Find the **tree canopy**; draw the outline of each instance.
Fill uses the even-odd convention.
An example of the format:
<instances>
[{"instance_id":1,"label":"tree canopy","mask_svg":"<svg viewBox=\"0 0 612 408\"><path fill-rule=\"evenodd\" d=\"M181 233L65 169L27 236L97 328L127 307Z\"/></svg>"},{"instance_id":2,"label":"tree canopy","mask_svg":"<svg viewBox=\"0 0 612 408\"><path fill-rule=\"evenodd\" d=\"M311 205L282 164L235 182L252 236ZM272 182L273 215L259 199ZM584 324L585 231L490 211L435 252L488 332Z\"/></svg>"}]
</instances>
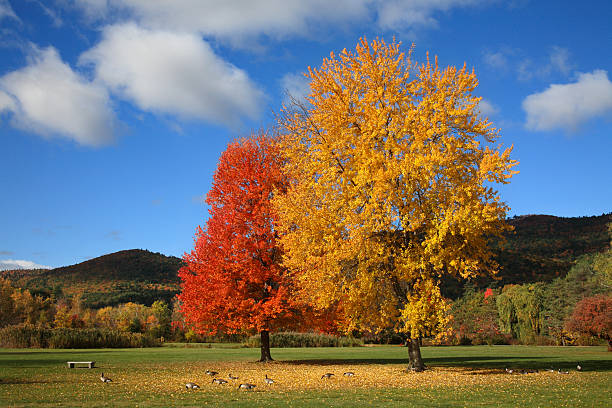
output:
<instances>
[{"instance_id":1,"label":"tree canopy","mask_svg":"<svg viewBox=\"0 0 612 408\"><path fill-rule=\"evenodd\" d=\"M275 191L283 192L286 182L281 170L280 155L269 137L262 133L229 144L221 156L214 177L213 185L207 196L206 202L210 206L209 215L205 228L198 227L195 240L195 248L184 256L185 266L179 272L183 288L179 297L186 322L194 327L201 333L215 333L219 330L229 333L255 331L262 333L262 360L270 360L269 345L265 344L268 332L278 327L290 327L302 318L299 311L293 304L290 279L281 265L281 253L278 246L270 200Z\"/></svg>"},{"instance_id":2,"label":"tree canopy","mask_svg":"<svg viewBox=\"0 0 612 408\"><path fill-rule=\"evenodd\" d=\"M516 162L510 158L511 150L495 145L500 133L478 110L480 99L472 94L478 82L474 73L452 67L440 69L436 61L417 64L401 51L400 44L361 39L354 52L345 50L324 60L320 68L309 68L310 92L305 103L286 107L279 119L280 147L285 160L284 168L290 180L286 194L275 197L274 202L278 215L286 266L293 271L303 294L316 306L324 308L340 302L345 315L344 330L379 330L390 327L412 339L441 332L446 322L447 301L440 295L439 280L444 274L470 278L485 272L494 272L497 267L487 246L487 239L508 229L505 221L507 209L493 185L510 181Z\"/></svg>"},{"instance_id":3,"label":"tree canopy","mask_svg":"<svg viewBox=\"0 0 612 408\"><path fill-rule=\"evenodd\" d=\"M601 294L594 296L585 298L578 302L572 314L566 324L567 330L585 334L603 339L608 342L608 350L612 352L612 297L608 294Z\"/></svg>"}]
</instances>

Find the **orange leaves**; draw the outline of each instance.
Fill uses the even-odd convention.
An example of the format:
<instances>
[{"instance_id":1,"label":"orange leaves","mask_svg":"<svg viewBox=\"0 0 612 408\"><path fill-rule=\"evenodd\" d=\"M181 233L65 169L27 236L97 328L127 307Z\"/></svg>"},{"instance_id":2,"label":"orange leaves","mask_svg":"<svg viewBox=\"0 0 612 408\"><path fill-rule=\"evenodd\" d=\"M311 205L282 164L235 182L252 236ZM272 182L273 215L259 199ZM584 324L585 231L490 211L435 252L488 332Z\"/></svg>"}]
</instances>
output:
<instances>
[{"instance_id":1,"label":"orange leaves","mask_svg":"<svg viewBox=\"0 0 612 408\"><path fill-rule=\"evenodd\" d=\"M272 139L263 133L230 143L221 156L214 178L213 186L207 196L206 202L210 207L210 215L205 228L198 227L194 251L183 256L187 265L179 271L183 289L179 297L182 303L181 309L187 322L202 332L254 330L259 331L272 329L294 317L289 287L290 281L285 270L280 266L281 252L277 242L270 200L275 191L282 191L287 183L281 169L280 157Z\"/></svg>"}]
</instances>

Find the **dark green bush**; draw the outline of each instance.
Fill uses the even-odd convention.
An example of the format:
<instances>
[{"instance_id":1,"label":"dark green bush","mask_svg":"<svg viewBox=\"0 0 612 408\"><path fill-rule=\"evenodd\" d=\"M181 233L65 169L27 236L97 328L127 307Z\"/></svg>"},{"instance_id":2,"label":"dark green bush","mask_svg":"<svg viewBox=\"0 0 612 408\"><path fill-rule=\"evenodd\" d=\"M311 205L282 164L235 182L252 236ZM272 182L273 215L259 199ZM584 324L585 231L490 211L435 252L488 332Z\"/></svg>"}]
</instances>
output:
<instances>
[{"instance_id":1,"label":"dark green bush","mask_svg":"<svg viewBox=\"0 0 612 408\"><path fill-rule=\"evenodd\" d=\"M270 346L277 348L287 347L288 348L311 347L348 347L363 346L362 340L349 337L343 337L326 334L289 332L270 333ZM255 335L246 339L245 347L261 347L260 335Z\"/></svg>"},{"instance_id":2,"label":"dark green bush","mask_svg":"<svg viewBox=\"0 0 612 408\"><path fill-rule=\"evenodd\" d=\"M472 345L472 339L467 336L461 336L458 340L458 345L464 346L471 345Z\"/></svg>"},{"instance_id":3,"label":"dark green bush","mask_svg":"<svg viewBox=\"0 0 612 408\"><path fill-rule=\"evenodd\" d=\"M467 339L473 344L471 345L506 345L511 344L512 336L499 333L497 334L492 333L488 333L482 334L479 333ZM460 344L461 345L469 345L467 344Z\"/></svg>"},{"instance_id":4,"label":"dark green bush","mask_svg":"<svg viewBox=\"0 0 612 408\"><path fill-rule=\"evenodd\" d=\"M405 337L394 331L389 329L385 329L380 332L375 334L371 333L365 334L363 335L363 339L366 344L392 344L399 345L404 343Z\"/></svg>"},{"instance_id":5,"label":"dark green bush","mask_svg":"<svg viewBox=\"0 0 612 408\"><path fill-rule=\"evenodd\" d=\"M32 325L14 325L12 326L7 326L1 329L0 330L0 347L13 348L43 348L47 347L48 341L51 334L50 330L38 328Z\"/></svg>"},{"instance_id":6,"label":"dark green bush","mask_svg":"<svg viewBox=\"0 0 612 408\"><path fill-rule=\"evenodd\" d=\"M119 348L152 347L161 346L160 341L139 333L128 333L112 330L95 328L89 329L57 328L51 329L39 328L27 325L8 326L0 330L0 347L18 348Z\"/></svg>"}]
</instances>

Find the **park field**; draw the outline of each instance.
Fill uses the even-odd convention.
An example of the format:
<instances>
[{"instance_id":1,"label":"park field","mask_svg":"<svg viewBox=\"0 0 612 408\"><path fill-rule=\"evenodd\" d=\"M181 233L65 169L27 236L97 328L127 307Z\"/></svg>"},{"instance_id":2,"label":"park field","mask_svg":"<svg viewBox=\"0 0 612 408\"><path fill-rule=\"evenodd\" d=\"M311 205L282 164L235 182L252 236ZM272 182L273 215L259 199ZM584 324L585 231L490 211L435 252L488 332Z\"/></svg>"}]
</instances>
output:
<instances>
[{"instance_id":1,"label":"park field","mask_svg":"<svg viewBox=\"0 0 612 408\"><path fill-rule=\"evenodd\" d=\"M422 373L406 373L407 349L397 346L384 346L344 348L271 349L275 362L264 364L256 362L260 350L228 345L214 345L210 347L186 347L179 345L168 345L162 348L74 350L0 349L0 406L19 407L85 406L166 407L170 406L295 407L355 407L362 406L407 407L418 406L441 407L469 406L534 407L612 407L612 354L603 347L469 346L465 347L423 347L422 354L429 369ZM240 378L223 385L214 385L205 370L219 371L219 377L227 380L229 372ZM96 361L96 368L67 369L66 361ZM240 381L257 384L253 391L237 390ZM526 374L508 374L504 368L539 371ZM194 391L185 390L184 384L191 381L198 383L202 389ZM101 372L112 379L112 383L103 384L99 378ZM266 374L276 382L270 385L264 383ZM327 372L336 374L328 379L320 377ZM345 371L355 372L353 377L342 376ZM575 370L578 363L584 368L581 372ZM549 368L570 373L549 372Z\"/></svg>"}]
</instances>

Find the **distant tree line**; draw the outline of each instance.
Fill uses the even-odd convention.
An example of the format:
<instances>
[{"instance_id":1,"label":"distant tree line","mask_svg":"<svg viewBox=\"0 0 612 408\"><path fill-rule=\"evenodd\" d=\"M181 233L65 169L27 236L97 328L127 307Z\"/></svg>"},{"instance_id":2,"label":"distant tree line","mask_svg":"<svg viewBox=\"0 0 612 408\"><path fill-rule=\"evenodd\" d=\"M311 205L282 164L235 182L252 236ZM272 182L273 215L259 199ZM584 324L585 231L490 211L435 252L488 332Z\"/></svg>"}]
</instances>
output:
<instances>
[{"instance_id":1,"label":"distant tree line","mask_svg":"<svg viewBox=\"0 0 612 408\"><path fill-rule=\"evenodd\" d=\"M546 345L597 344L597 339L609 341L612 334L612 252L609 250L602 253L586 255L579 258L566 276L558 278L548 283L542 282L506 285L500 288L490 288L485 291L468 287L463 296L455 301L451 310L452 317L448 341L457 344L504 344L513 343Z\"/></svg>"},{"instance_id":2,"label":"distant tree line","mask_svg":"<svg viewBox=\"0 0 612 408\"><path fill-rule=\"evenodd\" d=\"M453 302L449 312L450 322L445 335L438 338L434 344L519 344L592 345L604 340L610 342L612 330L612 250L601 253L586 255L579 258L566 276L557 278L548 283L542 282L506 285L484 290L468 285L463 295ZM93 344L99 347L138 345L158 345L160 340L184 342L242 342L248 339L247 333L227 334L220 332L213 336L201 335L185 324L176 301L170 303L163 300L154 301L151 306L131 302L96 309L84 307L82 297L64 298L45 297L31 294L28 290L13 287L9 280L0 278L0 347L16 346L15 327L24 339L20 344L35 347L68 345L66 338L77 335L81 337L83 348ZM399 343L403 339L391 332L384 331L377 334L354 332L355 336L369 343ZM139 335L156 341L144 342L138 338L121 337L120 333ZM96 337L91 330L107 330ZM93 336L106 343L102 344L91 340Z\"/></svg>"}]
</instances>

